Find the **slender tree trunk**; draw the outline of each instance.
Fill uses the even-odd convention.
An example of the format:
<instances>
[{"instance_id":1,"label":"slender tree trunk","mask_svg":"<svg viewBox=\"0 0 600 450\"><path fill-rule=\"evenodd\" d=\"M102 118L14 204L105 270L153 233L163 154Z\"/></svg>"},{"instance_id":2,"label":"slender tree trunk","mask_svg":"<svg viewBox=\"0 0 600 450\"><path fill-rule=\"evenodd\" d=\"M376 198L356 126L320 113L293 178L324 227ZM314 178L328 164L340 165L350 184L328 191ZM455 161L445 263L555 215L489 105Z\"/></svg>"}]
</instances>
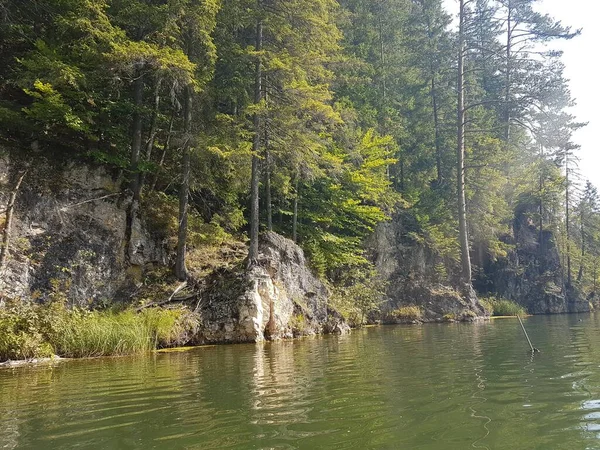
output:
<instances>
[{"instance_id":1,"label":"slender tree trunk","mask_svg":"<svg viewBox=\"0 0 600 450\"><path fill-rule=\"evenodd\" d=\"M158 117L160 106L160 91L162 82L162 78L158 77L156 81L154 92L154 103L150 125L150 129L148 134L148 138L146 144L145 159L147 162L151 161L152 154L153 152L157 134L158 130L157 123L158 125ZM142 173L140 177L140 190L142 189L145 181L145 173Z\"/></svg>"},{"instance_id":2,"label":"slender tree trunk","mask_svg":"<svg viewBox=\"0 0 600 450\"><path fill-rule=\"evenodd\" d=\"M437 93L436 80L435 75L432 75L431 84L431 94L433 110L434 127L435 135L436 163L437 175L437 181L439 186L443 180L442 169L442 155L440 138L441 134L440 131L439 118L439 114L437 100Z\"/></svg>"},{"instance_id":3,"label":"slender tree trunk","mask_svg":"<svg viewBox=\"0 0 600 450\"><path fill-rule=\"evenodd\" d=\"M511 88L512 64L511 60L512 56L511 52L512 48L512 12L513 12L511 0L508 0L507 31L506 60L505 87L505 140L507 147L508 147L511 136L511 102L510 98L511 94Z\"/></svg>"},{"instance_id":4,"label":"slender tree trunk","mask_svg":"<svg viewBox=\"0 0 600 450\"><path fill-rule=\"evenodd\" d=\"M158 181L160 168L161 170L163 166L165 158L167 154L170 150L170 145L173 132L174 123L176 112L174 107L170 119L168 131L165 139L165 143L159 160L158 167L159 171L154 175L152 184L150 189L153 191L156 189L156 185Z\"/></svg>"},{"instance_id":5,"label":"slender tree trunk","mask_svg":"<svg viewBox=\"0 0 600 450\"><path fill-rule=\"evenodd\" d=\"M259 188L260 178L259 174L260 168L259 154L261 141L261 122L259 114L255 113L253 121L254 123L254 133L251 178L250 244L248 262L248 268L256 263L258 259L259 219ZM254 103L259 104L262 99L262 69L261 56L258 54L255 66L255 94ZM262 51L263 37L263 26L262 19L258 19L256 27L255 47L257 52ZM259 9L261 5L260 0L258 2Z\"/></svg>"},{"instance_id":6,"label":"slender tree trunk","mask_svg":"<svg viewBox=\"0 0 600 450\"><path fill-rule=\"evenodd\" d=\"M191 168L190 155L191 138L192 106L193 87L189 85L185 89L184 118L184 143L182 149L182 181L179 193L179 214L178 237L176 262L176 266L175 270L177 278L182 281L186 280L188 275L186 264L186 245L187 237L188 215L190 177Z\"/></svg>"},{"instance_id":7,"label":"slender tree trunk","mask_svg":"<svg viewBox=\"0 0 600 450\"><path fill-rule=\"evenodd\" d=\"M388 114L385 109L387 90L386 69L385 49L383 37L383 2L381 2L378 20L378 26L380 50L381 73L382 79L382 87L381 91L382 99L382 105L384 109L384 115Z\"/></svg>"},{"instance_id":8,"label":"slender tree trunk","mask_svg":"<svg viewBox=\"0 0 600 450\"><path fill-rule=\"evenodd\" d=\"M268 123L265 123L264 139L265 153L265 159L264 163L265 173L265 200L266 204L267 226L268 231L273 231L272 214L272 203L271 180L271 162L270 147ZM268 109L268 92L267 88L268 80L265 76L265 81L263 91L264 98Z\"/></svg>"},{"instance_id":9,"label":"slender tree trunk","mask_svg":"<svg viewBox=\"0 0 600 450\"><path fill-rule=\"evenodd\" d=\"M2 275L7 262L10 250L9 248L10 244L12 223L14 211L14 207L19 190L28 170L25 170L19 178L9 198L9 201L6 210L5 221L2 240L2 245L0 249L0 275Z\"/></svg>"},{"instance_id":10,"label":"slender tree trunk","mask_svg":"<svg viewBox=\"0 0 600 450\"><path fill-rule=\"evenodd\" d=\"M579 269L577 279L578 283L582 281L584 269L585 249L585 227L584 222L585 218L583 209L581 210L580 221L581 221L580 228L582 245L581 246L581 257Z\"/></svg>"},{"instance_id":11,"label":"slender tree trunk","mask_svg":"<svg viewBox=\"0 0 600 450\"><path fill-rule=\"evenodd\" d=\"M543 145L540 145L540 165L539 188L539 245L541 250L543 235L543 219L544 207L543 200L544 178L544 150Z\"/></svg>"},{"instance_id":12,"label":"slender tree trunk","mask_svg":"<svg viewBox=\"0 0 600 450\"><path fill-rule=\"evenodd\" d=\"M570 191L569 178L569 156L567 151L565 158L566 170L566 180L565 201L565 205L566 209L565 214L566 236L566 248L567 270L567 283L570 287L572 283L571 266L570 243L570 204L569 195Z\"/></svg>"},{"instance_id":13,"label":"slender tree trunk","mask_svg":"<svg viewBox=\"0 0 600 450\"><path fill-rule=\"evenodd\" d=\"M142 145L142 121L143 93L144 89L143 68L141 64L138 64L135 71L134 90L134 108L132 130L132 141L130 163L130 170L131 176L130 189L132 193L132 200L127 211L125 241L125 260L130 262L132 254L131 241L133 222L138 215L141 192L141 179L139 167Z\"/></svg>"},{"instance_id":14,"label":"slender tree trunk","mask_svg":"<svg viewBox=\"0 0 600 450\"><path fill-rule=\"evenodd\" d=\"M594 295L596 293L597 285L598 264L598 257L594 258L593 275L593 291Z\"/></svg>"},{"instance_id":15,"label":"slender tree trunk","mask_svg":"<svg viewBox=\"0 0 600 450\"><path fill-rule=\"evenodd\" d=\"M300 176L296 175L295 184L295 193L293 205L293 212L292 235L292 239L296 244L297 240L298 211L299 193L299 177Z\"/></svg>"},{"instance_id":16,"label":"slender tree trunk","mask_svg":"<svg viewBox=\"0 0 600 450\"><path fill-rule=\"evenodd\" d=\"M466 46L465 31L466 23L465 0L459 0L460 6L460 10L458 72L458 105L457 110L458 122L457 145L457 182L458 204L459 234L461 253L462 278L465 283L471 284L472 275L470 258L466 211L465 182L465 165L464 161L465 153L465 127L466 123L465 98L465 58Z\"/></svg>"},{"instance_id":17,"label":"slender tree trunk","mask_svg":"<svg viewBox=\"0 0 600 450\"><path fill-rule=\"evenodd\" d=\"M265 200L266 204L267 222L267 227L269 231L273 231L272 214L271 179L271 167L270 154L268 144L268 135L265 136L266 141L265 160L265 193L266 197Z\"/></svg>"}]
</instances>

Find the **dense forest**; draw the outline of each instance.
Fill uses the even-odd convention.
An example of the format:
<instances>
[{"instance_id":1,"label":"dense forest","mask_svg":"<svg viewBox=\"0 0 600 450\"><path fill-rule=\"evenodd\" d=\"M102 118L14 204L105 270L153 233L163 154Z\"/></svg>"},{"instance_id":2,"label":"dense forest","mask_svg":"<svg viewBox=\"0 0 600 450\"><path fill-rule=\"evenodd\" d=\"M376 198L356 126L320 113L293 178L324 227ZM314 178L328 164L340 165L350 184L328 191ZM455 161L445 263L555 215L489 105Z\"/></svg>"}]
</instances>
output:
<instances>
[{"instance_id":1,"label":"dense forest","mask_svg":"<svg viewBox=\"0 0 600 450\"><path fill-rule=\"evenodd\" d=\"M141 214L152 216L171 239L176 277L181 280L198 275L198 249L242 239L249 240L248 267L257 262L259 233L270 229L297 242L304 250L315 273L333 285L346 286L358 280L368 284L375 275L363 243L378 225L400 209L418 224L418 238L445 259L447 277L485 287L483 264L506 256L512 246L508 240L517 211L526 211L539 233L552 229L560 251L565 278L588 295L596 292L600 268L600 219L597 188L579 178L573 132L584 125L568 112L573 103L555 41L575 38L580 32L540 12L535 0L458 0L455 11L446 11L441 0L0 0L0 127L3 145L19 149L24 162L35 152L103 166L119 175L127 200L128 223ZM9 233L5 227L0 265L6 263Z\"/></svg>"}]
</instances>

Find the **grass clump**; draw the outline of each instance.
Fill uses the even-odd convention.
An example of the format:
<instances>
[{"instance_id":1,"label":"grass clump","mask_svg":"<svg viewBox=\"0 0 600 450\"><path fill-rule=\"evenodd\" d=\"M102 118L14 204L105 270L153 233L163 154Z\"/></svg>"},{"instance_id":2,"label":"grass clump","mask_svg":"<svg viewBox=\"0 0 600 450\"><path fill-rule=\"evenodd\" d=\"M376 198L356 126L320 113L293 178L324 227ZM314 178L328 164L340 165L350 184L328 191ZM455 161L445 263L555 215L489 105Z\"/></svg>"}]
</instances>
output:
<instances>
[{"instance_id":1,"label":"grass clump","mask_svg":"<svg viewBox=\"0 0 600 450\"><path fill-rule=\"evenodd\" d=\"M39 358L54 355L76 358L83 357L118 356L144 353L159 348L185 344L196 331L198 320L187 308L169 309L147 309L139 313L131 309L119 311L108 310L94 311L67 308L63 302L54 302L47 304L36 304L17 300L8 302L5 308L0 308L0 361Z\"/></svg>"},{"instance_id":2,"label":"grass clump","mask_svg":"<svg viewBox=\"0 0 600 450\"><path fill-rule=\"evenodd\" d=\"M527 315L526 309L522 306L513 301L507 299L494 297L487 297L479 300L480 303L491 316L512 316L521 315L519 316Z\"/></svg>"},{"instance_id":3,"label":"grass clump","mask_svg":"<svg viewBox=\"0 0 600 450\"><path fill-rule=\"evenodd\" d=\"M419 306L411 305L400 307L388 313L389 318L397 322L411 322L418 321L422 319L422 311Z\"/></svg>"}]
</instances>

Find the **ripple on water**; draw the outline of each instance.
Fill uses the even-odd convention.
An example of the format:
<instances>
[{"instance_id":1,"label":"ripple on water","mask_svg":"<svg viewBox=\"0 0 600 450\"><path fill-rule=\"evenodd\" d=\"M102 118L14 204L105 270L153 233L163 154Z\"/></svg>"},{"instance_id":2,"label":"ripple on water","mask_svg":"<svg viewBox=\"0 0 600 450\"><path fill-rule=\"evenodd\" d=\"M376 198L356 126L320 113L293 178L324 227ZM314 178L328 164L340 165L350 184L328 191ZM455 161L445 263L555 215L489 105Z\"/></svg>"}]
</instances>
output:
<instances>
[{"instance_id":1,"label":"ripple on water","mask_svg":"<svg viewBox=\"0 0 600 450\"><path fill-rule=\"evenodd\" d=\"M508 449L533 448L555 449L600 448L600 358L591 349L600 345L600 333L587 333L588 328L571 328L561 325L562 318L534 318L527 321L528 333L545 354L532 358L524 348L520 329L509 321L478 325L388 327L360 330L343 338L331 337L294 342L204 348L188 352L130 358L70 362L53 368L31 368L0 372L0 448L84 448L295 449L299 448L464 450L470 448Z\"/></svg>"}]
</instances>

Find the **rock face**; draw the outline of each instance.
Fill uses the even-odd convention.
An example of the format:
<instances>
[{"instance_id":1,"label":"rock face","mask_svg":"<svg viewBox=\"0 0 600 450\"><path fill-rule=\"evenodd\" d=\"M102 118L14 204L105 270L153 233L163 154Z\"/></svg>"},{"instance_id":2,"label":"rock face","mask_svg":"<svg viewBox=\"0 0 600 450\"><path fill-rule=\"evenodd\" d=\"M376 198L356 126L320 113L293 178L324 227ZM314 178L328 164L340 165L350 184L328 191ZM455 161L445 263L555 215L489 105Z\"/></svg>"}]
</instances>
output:
<instances>
[{"instance_id":1,"label":"rock face","mask_svg":"<svg viewBox=\"0 0 600 450\"><path fill-rule=\"evenodd\" d=\"M126 199L121 195L120 184L115 177L103 170L86 165L69 165L47 160L41 156L29 168L17 195L11 229L10 252L6 267L0 278L0 294L13 297L41 299L59 292L65 293L70 304L86 305L118 299L127 300L135 287L136 277L141 276L142 267L153 264L164 265L167 258L162 243L155 240L146 230L142 222L134 220L132 224L130 254L125 259ZM13 161L7 156L0 156L0 210L4 209L17 178L24 169L24 164Z\"/></svg>"},{"instance_id":2,"label":"rock face","mask_svg":"<svg viewBox=\"0 0 600 450\"><path fill-rule=\"evenodd\" d=\"M568 287L566 282L560 257L553 232L548 230L539 231L534 222L535 212L534 207L523 206L516 211L513 227L514 236L506 237L505 241L514 248L506 258L495 261L486 260L482 262L483 271L479 274L476 285L480 291L493 293L517 302L526 307L530 314L547 314L590 311L589 303L575 286Z\"/></svg>"},{"instance_id":3,"label":"rock face","mask_svg":"<svg viewBox=\"0 0 600 450\"><path fill-rule=\"evenodd\" d=\"M126 245L128 223L127 210L129 199L122 194L122 182L102 169L86 165L63 164L40 157L33 165L14 162L7 156L0 156L0 212L7 203L18 179L28 165L27 173L16 198L7 264L0 278L0 297L18 297L43 301L52 298L66 298L69 304L83 307L116 301L132 301L147 268L169 266L170 261L168 248L155 233L148 231L143 218L131 221L130 246ZM309 271L302 249L292 242L274 233L268 233L262 237L259 262L250 270L217 270L199 283L204 289L198 308L201 312L202 326L196 340L200 342L249 342L325 332L344 332L349 329L340 316L328 310L329 289Z\"/></svg>"},{"instance_id":4,"label":"rock face","mask_svg":"<svg viewBox=\"0 0 600 450\"><path fill-rule=\"evenodd\" d=\"M261 238L258 264L248 271L241 269L213 274L208 283L208 287L201 300L200 309L202 321L201 330L197 338L197 343L238 342L255 342L267 339L288 338L299 335L308 335L324 332L345 333L349 327L327 307L329 293L325 285L314 276L309 270L302 250L293 242L269 231Z\"/></svg>"},{"instance_id":5,"label":"rock face","mask_svg":"<svg viewBox=\"0 0 600 450\"><path fill-rule=\"evenodd\" d=\"M418 225L409 213L397 212L390 221L379 225L368 245L371 258L381 276L387 283L387 299L382 306L382 316L384 321L405 321L401 318L395 317L393 312L404 306L413 305L419 307L423 313L421 319L427 321L440 320L445 317L460 320L471 320L477 317L485 316L485 311L477 300L475 293L470 287L461 287L457 281L457 274L447 272L447 267L454 267L451 263L445 260L435 252L413 237L418 230Z\"/></svg>"}]
</instances>

